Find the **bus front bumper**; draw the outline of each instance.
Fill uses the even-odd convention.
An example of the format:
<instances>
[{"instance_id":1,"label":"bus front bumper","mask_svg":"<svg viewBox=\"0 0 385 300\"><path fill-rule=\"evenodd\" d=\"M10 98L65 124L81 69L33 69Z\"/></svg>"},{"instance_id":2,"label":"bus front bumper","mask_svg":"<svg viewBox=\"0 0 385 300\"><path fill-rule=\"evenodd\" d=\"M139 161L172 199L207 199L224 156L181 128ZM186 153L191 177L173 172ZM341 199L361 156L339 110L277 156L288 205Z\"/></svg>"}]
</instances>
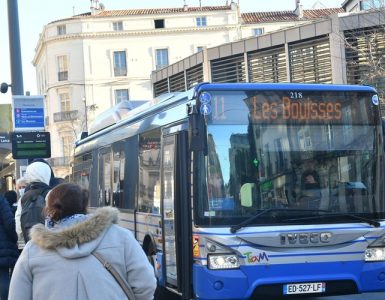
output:
<instances>
[{"instance_id":1,"label":"bus front bumper","mask_svg":"<svg viewBox=\"0 0 385 300\"><path fill-rule=\"evenodd\" d=\"M385 290L385 262L377 262L365 263L361 261L352 261L350 262L308 263L300 264L270 265L243 265L239 269L231 270L210 270L205 266L194 264L193 273L194 291L197 299L251 299L261 297L284 296L284 285L292 283L303 283L320 282L325 283L325 292L314 294L312 296L353 294L357 293L383 291Z\"/></svg>"}]
</instances>

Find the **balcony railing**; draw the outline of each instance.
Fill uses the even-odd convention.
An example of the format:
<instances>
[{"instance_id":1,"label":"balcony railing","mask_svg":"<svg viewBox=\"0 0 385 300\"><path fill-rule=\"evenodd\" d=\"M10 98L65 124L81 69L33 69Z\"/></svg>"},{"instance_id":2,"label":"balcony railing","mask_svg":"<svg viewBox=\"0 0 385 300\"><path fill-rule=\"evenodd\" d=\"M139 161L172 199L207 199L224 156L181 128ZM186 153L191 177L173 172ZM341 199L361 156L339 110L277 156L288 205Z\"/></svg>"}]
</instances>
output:
<instances>
[{"instance_id":1,"label":"balcony railing","mask_svg":"<svg viewBox=\"0 0 385 300\"><path fill-rule=\"evenodd\" d=\"M114 67L114 76L126 76L127 74L127 68L125 67Z\"/></svg>"},{"instance_id":2,"label":"balcony railing","mask_svg":"<svg viewBox=\"0 0 385 300\"><path fill-rule=\"evenodd\" d=\"M73 110L71 111L67 111L55 113L53 115L54 122L57 122L70 121L78 119L78 110Z\"/></svg>"},{"instance_id":3,"label":"balcony railing","mask_svg":"<svg viewBox=\"0 0 385 300\"><path fill-rule=\"evenodd\" d=\"M58 72L58 81L64 81L68 80L68 71L60 71L62 72Z\"/></svg>"}]
</instances>

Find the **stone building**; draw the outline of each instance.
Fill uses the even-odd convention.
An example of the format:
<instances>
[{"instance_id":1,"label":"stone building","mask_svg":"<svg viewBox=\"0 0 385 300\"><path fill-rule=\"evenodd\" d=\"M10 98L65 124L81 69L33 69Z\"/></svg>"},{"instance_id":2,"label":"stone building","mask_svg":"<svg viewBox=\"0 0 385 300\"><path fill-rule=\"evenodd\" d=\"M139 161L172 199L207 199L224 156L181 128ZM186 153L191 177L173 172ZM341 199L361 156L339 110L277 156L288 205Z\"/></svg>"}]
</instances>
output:
<instances>
[{"instance_id":1,"label":"stone building","mask_svg":"<svg viewBox=\"0 0 385 300\"><path fill-rule=\"evenodd\" d=\"M339 13L342 9L325 9L303 10L298 0L294 11L260 12L241 13L241 9L235 2L222 6L182 7L178 8L107 10L95 0L93 0L90 12L51 22L45 26L37 43L35 56L33 61L37 75L38 93L45 96L46 120L46 130L51 132L52 146L52 157L50 161L58 176L65 176L70 172L69 161L73 148L73 142L83 131L87 131L95 116L122 101L148 100L166 90L157 83L153 91L151 72L184 61L186 57L190 59L199 58L217 47L231 47L243 44L245 38L260 36L265 40L268 33L290 27L303 25ZM197 60L191 66L189 73L191 83L197 82L195 78L204 71ZM219 61L218 69L225 68L228 63L233 64L232 57L229 62Z\"/></svg>"},{"instance_id":2,"label":"stone building","mask_svg":"<svg viewBox=\"0 0 385 300\"><path fill-rule=\"evenodd\" d=\"M357 13L344 13L332 15L328 18L310 23L284 29L206 49L202 52L190 56L161 70L155 70L152 75L153 87L156 96L162 93L188 89L193 85L200 82L283 82L320 83L349 84L368 84L376 87L382 99L384 99L385 83L385 62L383 58L385 54L385 19L383 10L370 10Z\"/></svg>"}]
</instances>

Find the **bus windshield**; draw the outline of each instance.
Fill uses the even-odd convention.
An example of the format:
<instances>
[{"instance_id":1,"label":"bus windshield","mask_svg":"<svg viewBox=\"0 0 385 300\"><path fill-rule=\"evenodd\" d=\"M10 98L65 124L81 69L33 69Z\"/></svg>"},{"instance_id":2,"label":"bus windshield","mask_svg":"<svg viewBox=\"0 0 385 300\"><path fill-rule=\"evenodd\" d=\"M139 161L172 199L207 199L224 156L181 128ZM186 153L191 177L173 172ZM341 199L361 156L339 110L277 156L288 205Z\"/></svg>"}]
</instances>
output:
<instances>
[{"instance_id":1,"label":"bus windshield","mask_svg":"<svg viewBox=\"0 0 385 300\"><path fill-rule=\"evenodd\" d=\"M199 218L204 224L221 225L230 225L246 219L264 210L277 209L281 214L266 214L254 220L253 224L287 224L294 221L296 216L302 216L319 211L335 213L351 214L373 218L378 217L385 209L378 195L379 154L377 145L380 128L376 95L370 93L318 91L249 91L211 92L206 93L200 106L209 105L209 109L205 113L207 128L207 154L199 162L204 165L201 177L205 188L199 207ZM303 218L298 218L296 222L310 222Z\"/></svg>"}]
</instances>

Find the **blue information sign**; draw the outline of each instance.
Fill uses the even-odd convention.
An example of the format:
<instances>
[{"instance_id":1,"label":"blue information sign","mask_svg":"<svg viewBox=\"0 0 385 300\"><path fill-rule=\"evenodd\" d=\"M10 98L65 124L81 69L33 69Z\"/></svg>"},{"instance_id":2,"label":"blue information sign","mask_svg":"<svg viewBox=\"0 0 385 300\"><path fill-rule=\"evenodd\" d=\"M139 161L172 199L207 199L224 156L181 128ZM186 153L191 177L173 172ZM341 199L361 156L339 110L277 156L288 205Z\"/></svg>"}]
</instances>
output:
<instances>
[{"instance_id":1,"label":"blue information sign","mask_svg":"<svg viewBox=\"0 0 385 300\"><path fill-rule=\"evenodd\" d=\"M44 106L44 100L42 96L13 96L13 123L15 131L39 131L44 130L45 125Z\"/></svg>"},{"instance_id":2,"label":"blue information sign","mask_svg":"<svg viewBox=\"0 0 385 300\"><path fill-rule=\"evenodd\" d=\"M44 128L44 109L42 108L15 108L14 110L15 122L15 128Z\"/></svg>"}]
</instances>

